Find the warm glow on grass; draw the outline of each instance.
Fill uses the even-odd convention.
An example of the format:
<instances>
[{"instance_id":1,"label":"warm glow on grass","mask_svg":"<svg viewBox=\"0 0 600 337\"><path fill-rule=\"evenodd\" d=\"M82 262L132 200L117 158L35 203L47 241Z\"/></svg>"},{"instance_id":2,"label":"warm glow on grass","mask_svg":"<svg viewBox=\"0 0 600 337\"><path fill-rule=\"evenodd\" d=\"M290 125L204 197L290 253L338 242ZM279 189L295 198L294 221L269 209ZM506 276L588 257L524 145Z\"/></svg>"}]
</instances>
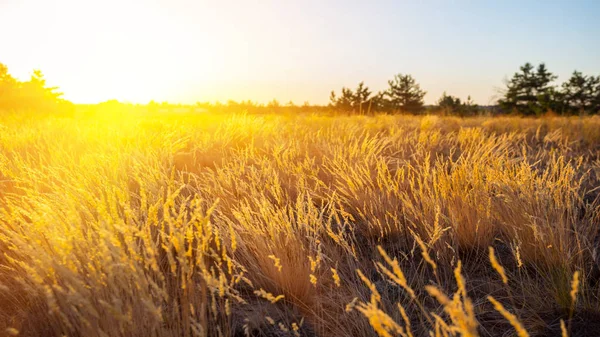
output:
<instances>
[{"instance_id":1,"label":"warm glow on grass","mask_svg":"<svg viewBox=\"0 0 600 337\"><path fill-rule=\"evenodd\" d=\"M597 117L497 118L467 118L376 115L372 116L211 114L129 111L106 106L97 111L78 111L78 116L3 113L0 122L0 331L11 336L226 336L237 335L295 336L498 336L514 329L519 336L577 334L590 330L599 309L597 302L598 283L594 283L593 239L597 234L598 204L593 194L599 180L589 172L600 172L598 159L590 160L590 149L600 142L600 121Z\"/></svg>"}]
</instances>

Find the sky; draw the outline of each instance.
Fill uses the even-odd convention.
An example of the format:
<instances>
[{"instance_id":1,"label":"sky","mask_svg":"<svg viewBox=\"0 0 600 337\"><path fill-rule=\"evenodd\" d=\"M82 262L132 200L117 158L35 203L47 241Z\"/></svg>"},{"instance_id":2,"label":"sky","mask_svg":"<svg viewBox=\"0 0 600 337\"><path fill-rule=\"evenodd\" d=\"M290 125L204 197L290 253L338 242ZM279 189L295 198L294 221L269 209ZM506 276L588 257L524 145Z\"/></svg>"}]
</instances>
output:
<instances>
[{"instance_id":1,"label":"sky","mask_svg":"<svg viewBox=\"0 0 600 337\"><path fill-rule=\"evenodd\" d=\"M344 86L353 88L362 80L374 91L385 90L388 80L398 73L411 74L426 92L425 103L432 104L445 92L463 99L470 95L477 104L491 104L498 98L506 80L525 62L543 63L563 81L575 70L592 75L600 75L600 1L511 1L439 1L265 0L258 1L150 0L0 0L0 59L14 76L26 80L33 69L41 69L50 84L60 87L66 98L78 103L93 103L114 99L143 104L151 100L187 103L203 101L251 100L264 103L276 99L283 103L291 100L298 104L308 101L319 104L327 103L330 91Z\"/></svg>"}]
</instances>

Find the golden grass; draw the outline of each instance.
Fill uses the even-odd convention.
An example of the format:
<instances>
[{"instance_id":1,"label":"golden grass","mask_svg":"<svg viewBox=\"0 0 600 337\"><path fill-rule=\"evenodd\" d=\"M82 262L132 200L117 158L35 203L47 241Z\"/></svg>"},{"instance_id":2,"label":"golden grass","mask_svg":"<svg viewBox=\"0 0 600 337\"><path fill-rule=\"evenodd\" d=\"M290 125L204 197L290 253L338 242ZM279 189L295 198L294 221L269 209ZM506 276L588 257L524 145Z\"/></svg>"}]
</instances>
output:
<instances>
[{"instance_id":1,"label":"golden grass","mask_svg":"<svg viewBox=\"0 0 600 337\"><path fill-rule=\"evenodd\" d=\"M581 333L583 317L600 319L598 268L592 256L598 238L600 169L600 117L474 118L395 116L332 116L112 114L71 118L4 113L0 117L0 330L9 336L427 336L499 336L512 327L521 335Z\"/></svg>"}]
</instances>

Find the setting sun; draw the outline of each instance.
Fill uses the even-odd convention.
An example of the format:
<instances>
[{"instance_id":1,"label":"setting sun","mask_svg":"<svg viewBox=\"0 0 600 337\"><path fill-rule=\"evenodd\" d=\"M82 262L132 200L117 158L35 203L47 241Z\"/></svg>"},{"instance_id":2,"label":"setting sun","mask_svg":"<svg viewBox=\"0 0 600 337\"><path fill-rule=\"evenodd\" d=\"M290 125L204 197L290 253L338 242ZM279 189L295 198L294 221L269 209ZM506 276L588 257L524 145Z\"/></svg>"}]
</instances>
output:
<instances>
[{"instance_id":1,"label":"setting sun","mask_svg":"<svg viewBox=\"0 0 600 337\"><path fill-rule=\"evenodd\" d=\"M5 36L4 44L19 46L9 53L7 62L19 77L26 78L33 67L44 69L45 74L66 92L65 97L76 102L92 103L110 99L116 99L140 103L152 100L171 100L192 102L195 97L202 97L204 91L209 85L235 76L242 80L244 75L231 66L239 58L243 64L245 56L231 46L244 42L232 34L232 27L225 25L216 25L217 17L209 12L188 13L186 9L174 7L168 2L140 2L113 1L91 2L74 1L44 2L33 1L13 2L0 4L0 17L8 17L0 25L9 25L11 17L27 16L29 23L20 35ZM35 57L37 53L44 54L43 60ZM29 41L27 45L21 44L25 38ZM172 10L176 11L172 16L167 13Z\"/></svg>"},{"instance_id":2,"label":"setting sun","mask_svg":"<svg viewBox=\"0 0 600 337\"><path fill-rule=\"evenodd\" d=\"M142 103L151 100L190 103L201 101L253 100L264 103L272 100L326 104L330 90L364 81L376 90L383 89L390 75L396 72L411 73L427 88L426 103L432 104L448 89L463 99L470 95L477 104L490 105L497 99L504 79L526 60L548 63L561 77L567 77L574 68L589 74L597 70L598 41L596 33L600 28L591 15L595 11L576 8L565 12L555 5L539 6L524 3L523 10L516 11L510 2L473 4L468 12L448 3L322 1L233 1L137 0L77 1L2 0L0 6L1 55L2 60L18 78L26 78L33 68L42 69L52 85L58 85L65 93L65 97L77 103L92 103L112 99ZM557 32L559 17L562 26L572 23L571 28ZM526 12L538 12L540 17L528 18ZM554 32L550 39L545 32Z\"/></svg>"}]
</instances>

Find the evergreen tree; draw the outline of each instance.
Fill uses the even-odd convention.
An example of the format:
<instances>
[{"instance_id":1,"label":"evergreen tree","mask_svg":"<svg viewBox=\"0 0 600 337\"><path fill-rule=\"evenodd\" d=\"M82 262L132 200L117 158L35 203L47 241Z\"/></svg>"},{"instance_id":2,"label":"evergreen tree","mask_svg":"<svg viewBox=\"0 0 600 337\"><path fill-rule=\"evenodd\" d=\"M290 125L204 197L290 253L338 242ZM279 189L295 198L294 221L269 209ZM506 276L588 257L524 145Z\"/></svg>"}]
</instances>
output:
<instances>
[{"instance_id":1,"label":"evergreen tree","mask_svg":"<svg viewBox=\"0 0 600 337\"><path fill-rule=\"evenodd\" d=\"M58 92L58 88L54 87L48 87L45 79L41 71L35 70L28 81L22 82L14 78L9 74L8 69L5 65L0 63L0 109L26 109L36 111L56 111L60 110L64 112L73 110L73 104L61 98L63 93Z\"/></svg>"},{"instance_id":2,"label":"evergreen tree","mask_svg":"<svg viewBox=\"0 0 600 337\"><path fill-rule=\"evenodd\" d=\"M58 87L48 87L44 76L40 70L34 70L29 81L22 83L22 96L37 108L48 108L60 101L61 93L57 91Z\"/></svg>"},{"instance_id":3,"label":"evergreen tree","mask_svg":"<svg viewBox=\"0 0 600 337\"><path fill-rule=\"evenodd\" d=\"M0 108L11 108L14 104L16 99L17 85L17 81L12 77L8 71L8 68L4 64L0 63Z\"/></svg>"},{"instance_id":4,"label":"evergreen tree","mask_svg":"<svg viewBox=\"0 0 600 337\"><path fill-rule=\"evenodd\" d=\"M442 113L447 115L470 116L476 115L479 109L477 105L473 101L469 95L466 102L461 102L460 98L449 95L447 95L445 91L442 96L438 101L437 104Z\"/></svg>"},{"instance_id":5,"label":"evergreen tree","mask_svg":"<svg viewBox=\"0 0 600 337\"><path fill-rule=\"evenodd\" d=\"M592 102L591 113L597 114L600 113L600 75L596 77L595 78L594 82L595 84L592 96Z\"/></svg>"},{"instance_id":6,"label":"evergreen tree","mask_svg":"<svg viewBox=\"0 0 600 337\"><path fill-rule=\"evenodd\" d=\"M390 101L386 98L386 93L384 92L379 92L371 98L369 103L369 107L371 112L387 112L391 111Z\"/></svg>"},{"instance_id":7,"label":"evergreen tree","mask_svg":"<svg viewBox=\"0 0 600 337\"><path fill-rule=\"evenodd\" d=\"M551 84L557 77L548 71L544 63L541 63L536 70L531 63L527 63L520 67L520 72L514 74L512 79L507 84L507 89L504 98L499 101L502 108L507 111L515 111L525 115L535 115L543 113L552 108L555 101L554 96L555 91Z\"/></svg>"},{"instance_id":8,"label":"evergreen tree","mask_svg":"<svg viewBox=\"0 0 600 337\"><path fill-rule=\"evenodd\" d=\"M438 100L437 104L442 113L447 115L458 114L462 106L462 102L459 98L448 95L444 92L441 98Z\"/></svg>"},{"instance_id":9,"label":"evergreen tree","mask_svg":"<svg viewBox=\"0 0 600 337\"><path fill-rule=\"evenodd\" d=\"M463 111L463 115L468 116L472 116L478 114L480 110L480 108L472 99L470 95L467 97L467 101L463 103L462 107Z\"/></svg>"},{"instance_id":10,"label":"evergreen tree","mask_svg":"<svg viewBox=\"0 0 600 337\"><path fill-rule=\"evenodd\" d=\"M358 86L354 94L353 105L353 110L357 111L360 113L367 113L370 109L369 105L370 101L371 92L369 88L364 85L364 82L361 81Z\"/></svg>"},{"instance_id":11,"label":"evergreen tree","mask_svg":"<svg viewBox=\"0 0 600 337\"><path fill-rule=\"evenodd\" d=\"M564 100L564 102L568 110L573 113L581 113L588 112L593 113L597 107L594 102L597 95L596 91L600 83L600 78L592 76L585 76L580 72L574 71L570 79L562 84L562 93Z\"/></svg>"},{"instance_id":12,"label":"evergreen tree","mask_svg":"<svg viewBox=\"0 0 600 337\"><path fill-rule=\"evenodd\" d=\"M357 113L366 113L370 111L375 111L370 108L371 102L371 92L369 88L365 86L364 82L360 82L355 92L350 89L343 87L341 92L341 96L338 97L334 91L331 92L330 97L330 107L343 111Z\"/></svg>"},{"instance_id":13,"label":"evergreen tree","mask_svg":"<svg viewBox=\"0 0 600 337\"><path fill-rule=\"evenodd\" d=\"M424 101L423 100L426 92L422 90L414 78L410 75L396 74L393 79L388 81L389 88L386 93L392 111L400 111L413 113L417 113L423 110Z\"/></svg>"}]
</instances>

